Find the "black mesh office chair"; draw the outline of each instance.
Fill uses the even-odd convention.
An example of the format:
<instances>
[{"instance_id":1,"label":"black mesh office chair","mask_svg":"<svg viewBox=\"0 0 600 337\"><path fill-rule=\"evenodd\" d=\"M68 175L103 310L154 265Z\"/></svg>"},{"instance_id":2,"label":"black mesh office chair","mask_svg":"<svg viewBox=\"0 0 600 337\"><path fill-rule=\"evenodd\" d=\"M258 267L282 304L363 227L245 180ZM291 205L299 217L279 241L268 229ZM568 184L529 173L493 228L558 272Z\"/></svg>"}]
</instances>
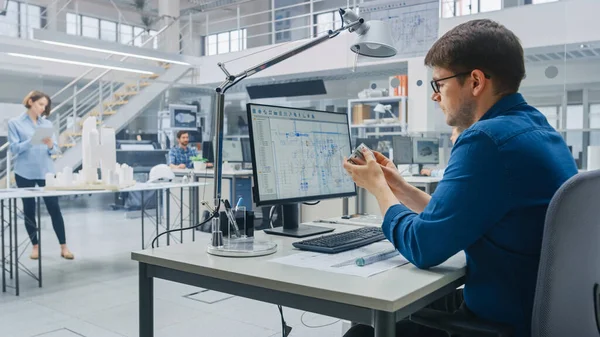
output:
<instances>
[{"instance_id":1,"label":"black mesh office chair","mask_svg":"<svg viewBox=\"0 0 600 337\"><path fill-rule=\"evenodd\" d=\"M554 196L547 211L532 319L532 337L560 337L571 336L600 337L600 170L578 174L564 183ZM512 331L504 325L431 310L423 310L411 316L411 320L419 324L446 331L451 335L466 337L512 337Z\"/></svg>"}]
</instances>

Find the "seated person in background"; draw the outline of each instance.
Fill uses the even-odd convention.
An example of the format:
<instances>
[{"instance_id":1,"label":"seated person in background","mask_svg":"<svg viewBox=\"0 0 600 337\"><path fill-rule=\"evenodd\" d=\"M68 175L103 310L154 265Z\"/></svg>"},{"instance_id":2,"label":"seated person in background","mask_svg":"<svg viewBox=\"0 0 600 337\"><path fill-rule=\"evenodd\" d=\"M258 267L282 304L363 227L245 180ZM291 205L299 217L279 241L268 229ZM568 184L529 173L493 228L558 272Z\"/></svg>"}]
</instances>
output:
<instances>
[{"instance_id":1,"label":"seated person in background","mask_svg":"<svg viewBox=\"0 0 600 337\"><path fill-rule=\"evenodd\" d=\"M193 168L193 163L191 158L197 156L197 152L195 148L188 146L189 142L189 132L181 130L177 134L178 144L170 150L169 155L169 166L174 169L178 169Z\"/></svg>"},{"instance_id":2,"label":"seated person in background","mask_svg":"<svg viewBox=\"0 0 600 337\"><path fill-rule=\"evenodd\" d=\"M423 168L420 173L421 175L435 177L443 177L445 169L446 168L438 169ZM458 137L463 130L465 130L460 127L455 127L452 129L452 133L450 139L453 145L455 143Z\"/></svg>"},{"instance_id":3,"label":"seated person in background","mask_svg":"<svg viewBox=\"0 0 600 337\"><path fill-rule=\"evenodd\" d=\"M533 306L546 212L552 198L561 185L578 172L573 158L563 138L537 109L528 104L518 90L525 73L523 48L513 32L492 20L482 19L463 23L450 30L433 44L425 58L425 65L433 68L432 99L439 104L449 126L464 128L453 149L443 178L433 194L429 195L407 183L390 160L376 152L364 151L365 163L342 163L357 185L366 189L376 197L384 218L382 229L385 236L398 251L416 267L426 269L440 264L461 251L466 254L466 273L465 286L431 304L430 308L445 312L461 314L508 325L514 328L514 337L530 337ZM396 325L397 336L410 337L447 337L448 334L404 320ZM345 337L367 337L375 335L372 326L354 325Z\"/></svg>"}]
</instances>

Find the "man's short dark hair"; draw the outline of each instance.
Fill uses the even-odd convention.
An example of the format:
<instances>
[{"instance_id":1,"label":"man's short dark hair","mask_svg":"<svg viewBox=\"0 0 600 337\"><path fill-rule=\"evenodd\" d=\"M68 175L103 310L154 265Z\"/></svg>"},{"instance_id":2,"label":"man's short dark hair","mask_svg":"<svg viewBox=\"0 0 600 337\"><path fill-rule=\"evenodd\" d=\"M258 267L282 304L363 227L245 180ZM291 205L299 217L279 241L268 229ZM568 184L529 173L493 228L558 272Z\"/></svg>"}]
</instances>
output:
<instances>
[{"instance_id":1,"label":"man's short dark hair","mask_svg":"<svg viewBox=\"0 0 600 337\"><path fill-rule=\"evenodd\" d=\"M177 132L177 139L180 139L182 135L187 134L189 134L189 132L184 130L181 130Z\"/></svg>"},{"instance_id":2,"label":"man's short dark hair","mask_svg":"<svg viewBox=\"0 0 600 337\"><path fill-rule=\"evenodd\" d=\"M523 49L517 36L511 31L499 23L486 19L467 21L453 28L436 41L426 55L425 62L426 66L443 68L451 71L456 74L463 72L467 72L478 69L490 76L497 94L508 94L517 92L525 73ZM459 80L465 80L459 76Z\"/></svg>"}]
</instances>

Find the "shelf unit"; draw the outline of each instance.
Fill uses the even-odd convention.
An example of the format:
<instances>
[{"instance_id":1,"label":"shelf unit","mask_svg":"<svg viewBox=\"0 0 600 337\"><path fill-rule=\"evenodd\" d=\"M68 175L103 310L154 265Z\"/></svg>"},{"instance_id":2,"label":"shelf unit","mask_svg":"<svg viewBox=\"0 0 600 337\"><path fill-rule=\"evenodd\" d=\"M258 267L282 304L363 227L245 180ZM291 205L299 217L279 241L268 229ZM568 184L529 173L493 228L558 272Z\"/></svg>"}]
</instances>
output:
<instances>
[{"instance_id":1,"label":"shelf unit","mask_svg":"<svg viewBox=\"0 0 600 337\"><path fill-rule=\"evenodd\" d=\"M376 97L360 99L350 99L347 101L348 119L351 131L357 129L358 137L363 138L370 136L374 136L399 134L403 134L407 133L408 124L406 123L408 116L407 96L388 96L384 97ZM365 104L374 106L380 103L386 105L390 104L394 107L395 103L398 110L398 116L401 122L397 124L392 124L377 122L374 124L353 124L353 106L357 104ZM387 130L391 128L395 131L389 131L381 132L382 128ZM379 120L379 115L377 112L375 118Z\"/></svg>"}]
</instances>

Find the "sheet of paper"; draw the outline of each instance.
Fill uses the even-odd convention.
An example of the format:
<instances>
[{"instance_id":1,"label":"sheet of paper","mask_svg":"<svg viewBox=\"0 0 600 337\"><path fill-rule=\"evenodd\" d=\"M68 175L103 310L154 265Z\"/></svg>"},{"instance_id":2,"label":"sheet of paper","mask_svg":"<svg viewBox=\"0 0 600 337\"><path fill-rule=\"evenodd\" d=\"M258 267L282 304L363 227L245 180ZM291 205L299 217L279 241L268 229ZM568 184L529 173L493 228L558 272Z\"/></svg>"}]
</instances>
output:
<instances>
[{"instance_id":1,"label":"sheet of paper","mask_svg":"<svg viewBox=\"0 0 600 337\"><path fill-rule=\"evenodd\" d=\"M39 127L35 129L35 133L32 137L31 142L32 145L38 145L43 144L43 139L48 138L52 138L54 131L55 130L51 127Z\"/></svg>"},{"instance_id":2,"label":"sheet of paper","mask_svg":"<svg viewBox=\"0 0 600 337\"><path fill-rule=\"evenodd\" d=\"M389 241L385 240L356 249L336 254L327 254L311 252L300 252L296 254L270 260L272 262L290 265L299 267L315 269L324 271L364 277L369 277L406 264L409 262L400 255L398 255L392 258L374 263L366 266L360 267L355 264L351 264L340 267L334 267L337 265L356 260L358 258L388 250L393 247Z\"/></svg>"}]
</instances>

